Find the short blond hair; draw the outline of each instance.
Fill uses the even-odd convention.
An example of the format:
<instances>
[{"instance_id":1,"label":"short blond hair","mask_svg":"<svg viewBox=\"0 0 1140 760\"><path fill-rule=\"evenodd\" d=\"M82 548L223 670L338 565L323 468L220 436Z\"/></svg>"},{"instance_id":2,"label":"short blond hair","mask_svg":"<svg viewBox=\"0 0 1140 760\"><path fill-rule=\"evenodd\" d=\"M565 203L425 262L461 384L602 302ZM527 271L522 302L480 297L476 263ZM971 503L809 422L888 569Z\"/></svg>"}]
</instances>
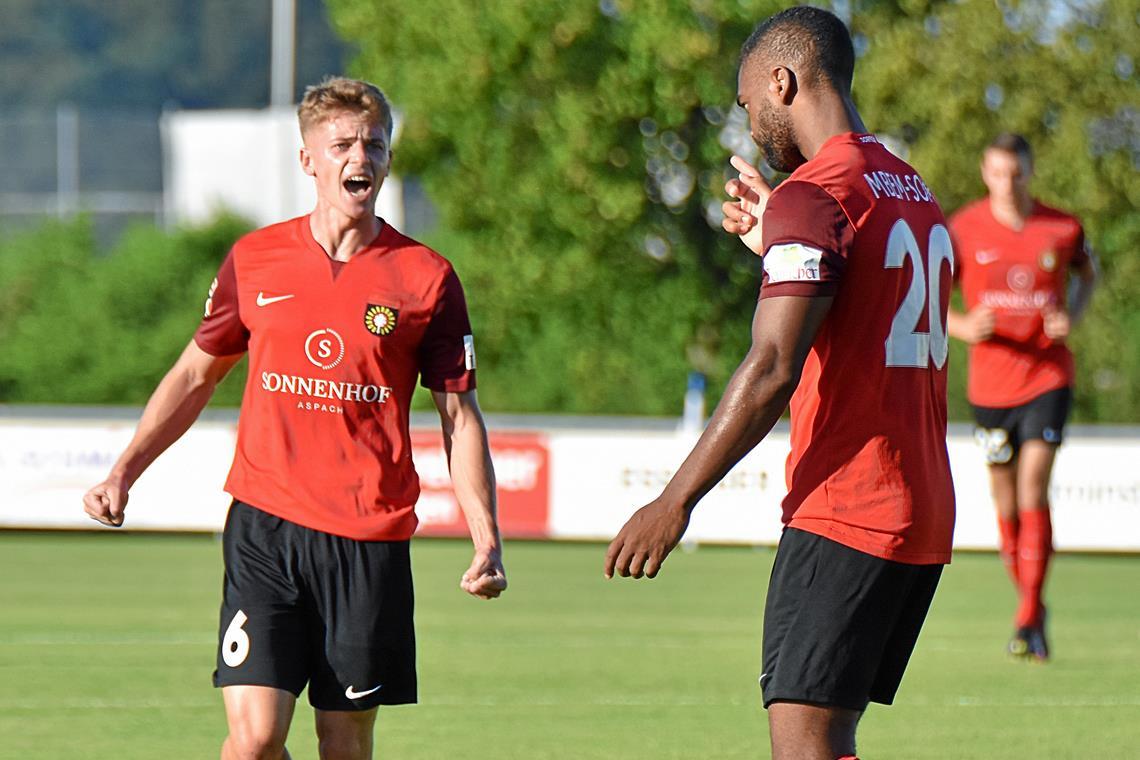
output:
<instances>
[{"instance_id":1,"label":"short blond hair","mask_svg":"<svg viewBox=\"0 0 1140 760\"><path fill-rule=\"evenodd\" d=\"M384 127L390 137L393 129L393 119L390 104L381 90L373 84L360 80L331 76L307 88L298 109L298 117L302 137L314 126L340 113L347 112L366 115L371 121Z\"/></svg>"}]
</instances>

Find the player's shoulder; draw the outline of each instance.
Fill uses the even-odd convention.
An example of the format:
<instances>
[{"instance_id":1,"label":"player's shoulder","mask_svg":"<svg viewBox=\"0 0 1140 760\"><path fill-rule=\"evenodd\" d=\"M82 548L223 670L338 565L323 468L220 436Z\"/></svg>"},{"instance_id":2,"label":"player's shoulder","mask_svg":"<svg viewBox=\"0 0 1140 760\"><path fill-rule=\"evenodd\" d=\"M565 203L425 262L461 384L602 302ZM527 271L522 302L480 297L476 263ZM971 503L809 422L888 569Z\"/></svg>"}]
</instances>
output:
<instances>
[{"instance_id":1,"label":"player's shoulder","mask_svg":"<svg viewBox=\"0 0 1140 760\"><path fill-rule=\"evenodd\" d=\"M952 225L960 225L964 223L982 220L988 216L988 198L984 197L969 202L962 206L949 217L949 220Z\"/></svg>"},{"instance_id":2,"label":"player's shoulder","mask_svg":"<svg viewBox=\"0 0 1140 760\"><path fill-rule=\"evenodd\" d=\"M256 257L263 253L279 252L303 245L300 236L300 226L307 217L299 217L258 228L239 237L232 246L231 255L238 261L249 261L251 256Z\"/></svg>"},{"instance_id":3,"label":"player's shoulder","mask_svg":"<svg viewBox=\"0 0 1140 760\"><path fill-rule=\"evenodd\" d=\"M444 276L453 271L452 263L439 252L427 245L401 232L386 222L386 229L383 237L385 246L395 256L401 267L416 270L426 275Z\"/></svg>"},{"instance_id":4,"label":"player's shoulder","mask_svg":"<svg viewBox=\"0 0 1140 760\"><path fill-rule=\"evenodd\" d=\"M921 207L933 208L941 220L941 213L935 196L915 168L891 151L873 135L866 133L846 133L830 138L812 159L794 171L788 180L800 180L817 184L839 203L851 220L865 219L876 209L885 208L893 211L897 209L897 202L902 202L914 212Z\"/></svg>"},{"instance_id":5,"label":"player's shoulder","mask_svg":"<svg viewBox=\"0 0 1140 760\"><path fill-rule=\"evenodd\" d=\"M302 216L262 227L245 234L238 239L234 246L244 249L254 249L266 246L279 246L285 242L292 242L297 240L299 227L308 217Z\"/></svg>"},{"instance_id":6,"label":"player's shoulder","mask_svg":"<svg viewBox=\"0 0 1140 760\"><path fill-rule=\"evenodd\" d=\"M1034 202L1033 215L1034 220L1037 221L1080 229L1082 225L1078 217L1070 212L1045 204L1035 198Z\"/></svg>"},{"instance_id":7,"label":"player's shoulder","mask_svg":"<svg viewBox=\"0 0 1140 760\"><path fill-rule=\"evenodd\" d=\"M852 177L856 177L869 170L876 161L875 152L867 149L872 145L879 145L872 135L860 135L851 133L830 138L813 157L795 170L788 179L815 183L825 188L834 183L850 182Z\"/></svg>"}]
</instances>

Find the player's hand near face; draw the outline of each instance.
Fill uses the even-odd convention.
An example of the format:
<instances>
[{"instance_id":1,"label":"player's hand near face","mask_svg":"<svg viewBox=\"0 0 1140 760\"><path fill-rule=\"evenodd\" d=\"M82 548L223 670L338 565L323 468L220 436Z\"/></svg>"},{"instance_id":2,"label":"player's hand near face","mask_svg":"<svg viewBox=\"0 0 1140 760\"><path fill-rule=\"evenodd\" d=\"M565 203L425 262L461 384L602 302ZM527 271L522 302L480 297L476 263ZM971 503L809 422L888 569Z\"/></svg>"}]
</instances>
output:
<instances>
[{"instance_id":1,"label":"player's hand near face","mask_svg":"<svg viewBox=\"0 0 1140 760\"><path fill-rule=\"evenodd\" d=\"M688 526L690 513L682 506L657 499L639 510L629 519L609 546L605 557L604 576L611 579L615 573L623 577L656 577L665 559L680 540Z\"/></svg>"},{"instance_id":2,"label":"player's hand near face","mask_svg":"<svg viewBox=\"0 0 1140 760\"><path fill-rule=\"evenodd\" d=\"M105 525L112 527L119 527L123 524L125 507L129 497L127 489L118 479L110 478L93 487L83 496L84 511L93 519Z\"/></svg>"},{"instance_id":3,"label":"player's hand near face","mask_svg":"<svg viewBox=\"0 0 1140 760\"><path fill-rule=\"evenodd\" d=\"M483 599L490 599L497 598L508 586L499 551L477 551L468 570L463 574L460 584L462 589L473 596Z\"/></svg>"},{"instance_id":4,"label":"player's hand near face","mask_svg":"<svg viewBox=\"0 0 1140 760\"><path fill-rule=\"evenodd\" d=\"M1068 338L1072 327L1072 322L1068 312L1058 308L1053 308L1043 312L1043 329L1046 336L1055 343L1062 343Z\"/></svg>"},{"instance_id":5,"label":"player's hand near face","mask_svg":"<svg viewBox=\"0 0 1140 760\"><path fill-rule=\"evenodd\" d=\"M739 171L738 178L730 180L725 185L725 192L736 200L724 202L722 208L725 215L721 225L726 232L738 235L748 248L758 255L763 254L761 221L766 204L772 190L761 174L759 170L740 157L735 155L731 159L731 165Z\"/></svg>"}]
</instances>

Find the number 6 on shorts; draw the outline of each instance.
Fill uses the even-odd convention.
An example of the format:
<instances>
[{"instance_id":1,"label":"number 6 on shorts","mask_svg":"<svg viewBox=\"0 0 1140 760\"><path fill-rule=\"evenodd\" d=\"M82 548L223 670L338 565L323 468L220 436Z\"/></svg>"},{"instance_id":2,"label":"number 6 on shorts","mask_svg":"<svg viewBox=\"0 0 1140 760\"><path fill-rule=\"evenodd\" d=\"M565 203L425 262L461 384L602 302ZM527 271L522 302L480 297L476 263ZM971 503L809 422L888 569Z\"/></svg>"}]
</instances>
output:
<instances>
[{"instance_id":1,"label":"number 6 on shorts","mask_svg":"<svg viewBox=\"0 0 1140 760\"><path fill-rule=\"evenodd\" d=\"M245 613L239 609L224 633L222 644L222 657L225 664L230 667L237 667L245 661L249 653L250 645L250 638L242 627L248 619Z\"/></svg>"}]
</instances>

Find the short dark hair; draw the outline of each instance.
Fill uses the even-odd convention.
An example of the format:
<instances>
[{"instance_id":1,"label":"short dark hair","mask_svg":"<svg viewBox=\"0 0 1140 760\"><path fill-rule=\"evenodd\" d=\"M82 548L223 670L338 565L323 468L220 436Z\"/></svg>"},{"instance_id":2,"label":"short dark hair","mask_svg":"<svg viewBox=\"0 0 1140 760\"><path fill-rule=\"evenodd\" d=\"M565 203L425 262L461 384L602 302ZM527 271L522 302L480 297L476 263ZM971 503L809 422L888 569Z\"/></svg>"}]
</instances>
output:
<instances>
[{"instance_id":1,"label":"short dark hair","mask_svg":"<svg viewBox=\"0 0 1140 760\"><path fill-rule=\"evenodd\" d=\"M845 94L850 93L853 78L855 55L850 33L840 19L828 11L809 6L796 6L775 14L759 24L745 42L741 50L740 66L745 65L753 55L761 51L770 56L807 67L811 76L824 76L834 88Z\"/></svg>"},{"instance_id":2,"label":"short dark hair","mask_svg":"<svg viewBox=\"0 0 1140 760\"><path fill-rule=\"evenodd\" d=\"M995 149L1014 154L1026 161L1029 166L1033 167L1033 154L1031 145L1026 138L1019 134L1010 132L998 134L989 144L986 149Z\"/></svg>"}]
</instances>

